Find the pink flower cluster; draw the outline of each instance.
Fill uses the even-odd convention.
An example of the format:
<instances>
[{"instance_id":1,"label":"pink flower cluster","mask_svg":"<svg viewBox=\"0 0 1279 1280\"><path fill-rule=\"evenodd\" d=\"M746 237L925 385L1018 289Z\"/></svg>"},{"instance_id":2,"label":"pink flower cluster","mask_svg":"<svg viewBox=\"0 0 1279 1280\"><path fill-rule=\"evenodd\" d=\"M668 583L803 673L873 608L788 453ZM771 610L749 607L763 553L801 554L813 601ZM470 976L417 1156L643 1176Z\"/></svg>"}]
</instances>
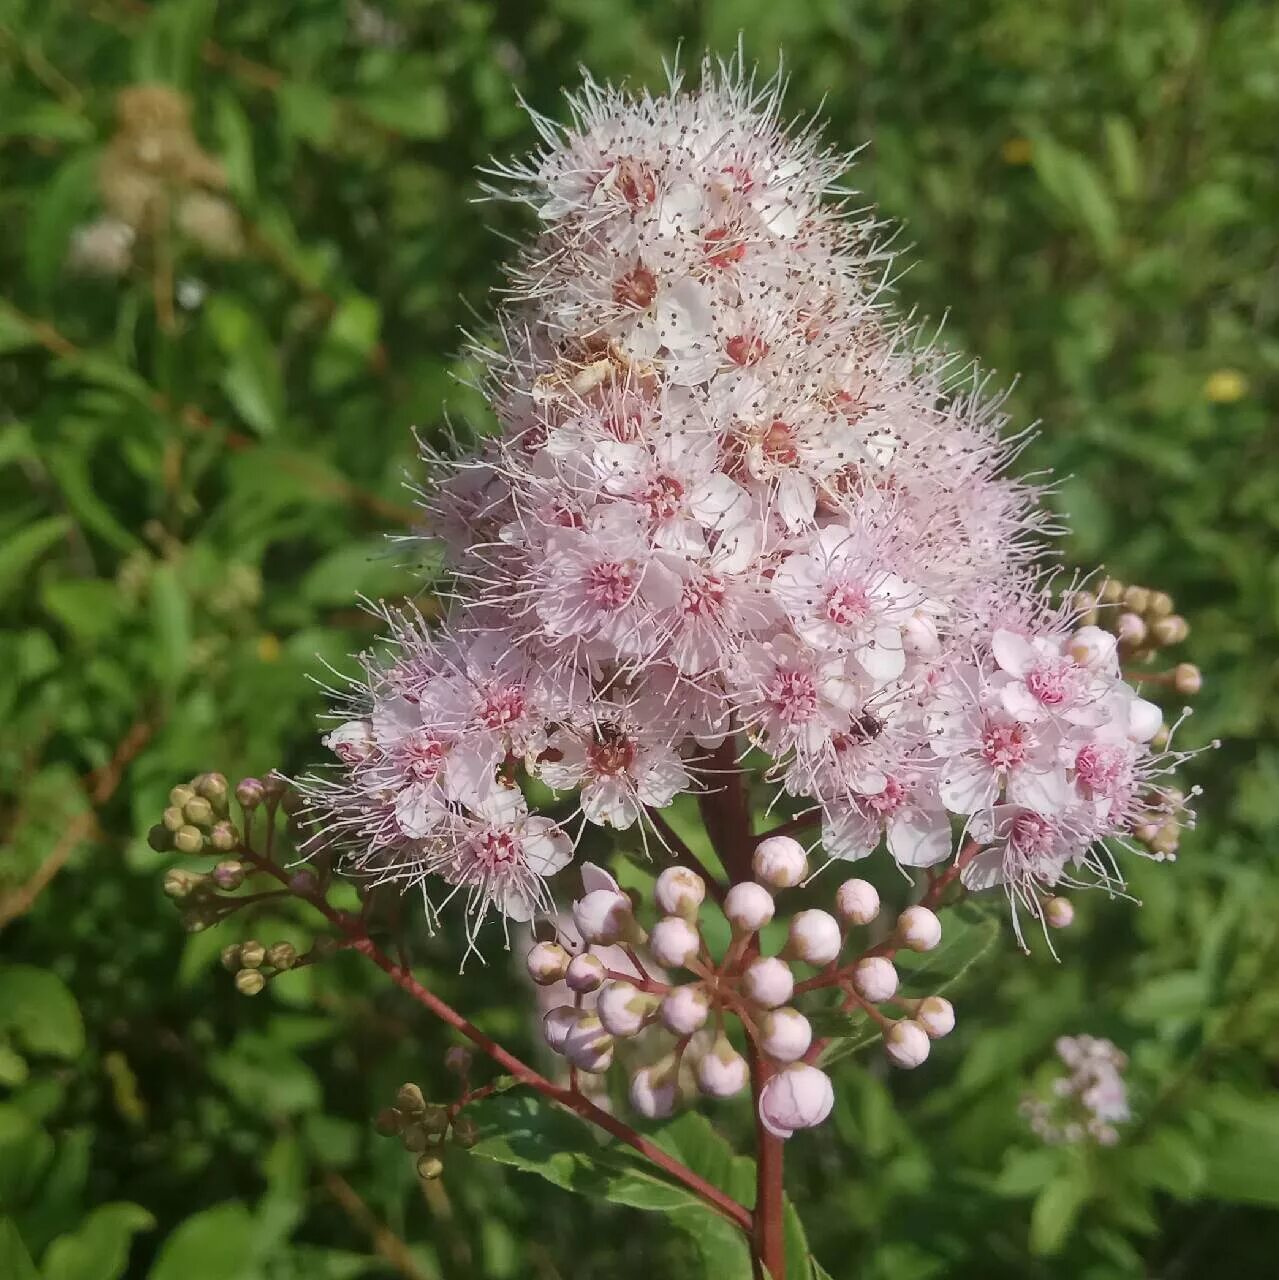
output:
<instances>
[{"instance_id":1,"label":"pink flower cluster","mask_svg":"<svg viewBox=\"0 0 1279 1280\"><path fill-rule=\"evenodd\" d=\"M1131 1119L1127 1090L1123 1075L1129 1060L1110 1040L1086 1035L1058 1038L1055 1046L1058 1056L1069 1072L1053 1081L1051 1102L1032 1096L1023 1100L1021 1110L1033 1132L1043 1141L1051 1145L1092 1142L1111 1147L1120 1140L1117 1126Z\"/></svg>"},{"instance_id":2,"label":"pink flower cluster","mask_svg":"<svg viewBox=\"0 0 1279 1280\"><path fill-rule=\"evenodd\" d=\"M1163 715L1121 680L1113 637L1055 605L1034 564L1048 526L1034 486L1004 474L1025 440L1000 433L1005 419L979 374L916 339L884 310L885 255L871 219L850 213L836 181L849 161L781 124L779 88L707 66L700 90L636 97L588 82L573 101L570 127L536 118L545 146L525 163L493 172L537 213L541 230L515 262L497 343L476 349L499 428L465 459L427 451L434 477L423 499L453 578L447 623L433 631L413 614L391 615L390 652L372 657L328 741L341 765L334 777L309 782L311 812L362 873L424 885L436 880L465 896L473 914L525 919L549 903L543 880L571 860L570 826L529 815L520 777L575 795L585 822L627 829L689 792L718 785L705 756L722 743L768 755L767 782L819 816L827 855L858 859L882 844L905 867L939 865L971 838L985 847L964 873L971 889L1000 884L1035 918L1053 886L1116 876L1102 842L1164 820L1182 801L1158 781L1175 760L1150 749Z\"/></svg>"}]
</instances>

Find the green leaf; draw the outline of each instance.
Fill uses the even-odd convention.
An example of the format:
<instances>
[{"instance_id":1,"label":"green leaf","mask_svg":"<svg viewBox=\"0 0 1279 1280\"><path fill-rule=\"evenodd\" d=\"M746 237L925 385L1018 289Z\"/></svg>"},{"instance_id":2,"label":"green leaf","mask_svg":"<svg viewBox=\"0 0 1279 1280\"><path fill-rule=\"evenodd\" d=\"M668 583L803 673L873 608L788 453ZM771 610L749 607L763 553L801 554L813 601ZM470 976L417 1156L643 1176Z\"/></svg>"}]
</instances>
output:
<instances>
[{"instance_id":1,"label":"green leaf","mask_svg":"<svg viewBox=\"0 0 1279 1280\"><path fill-rule=\"evenodd\" d=\"M6 1280L42 1280L18 1231L16 1223L9 1217L0 1216L0 1275Z\"/></svg>"},{"instance_id":2,"label":"green leaf","mask_svg":"<svg viewBox=\"0 0 1279 1280\"><path fill-rule=\"evenodd\" d=\"M152 7L142 30L132 40L134 77L140 81L161 81L181 87L192 85L196 80L201 45L211 28L215 0L170 0L166 5Z\"/></svg>"},{"instance_id":3,"label":"green leaf","mask_svg":"<svg viewBox=\"0 0 1279 1280\"><path fill-rule=\"evenodd\" d=\"M313 604L350 606L357 596L364 595L373 599L411 589L403 566L397 562L395 548L384 537L366 542L357 542L341 546L315 562L300 583L301 598Z\"/></svg>"},{"instance_id":4,"label":"green leaf","mask_svg":"<svg viewBox=\"0 0 1279 1280\"><path fill-rule=\"evenodd\" d=\"M96 579L54 579L41 584L41 603L45 610L58 620L76 640L84 642L99 640L113 633L120 624L121 597L116 584Z\"/></svg>"},{"instance_id":5,"label":"green leaf","mask_svg":"<svg viewBox=\"0 0 1279 1280\"><path fill-rule=\"evenodd\" d=\"M442 138L448 131L450 122L447 90L441 82L415 86L391 82L360 95L358 103L361 112L376 123L405 137L427 140Z\"/></svg>"},{"instance_id":6,"label":"green leaf","mask_svg":"<svg viewBox=\"0 0 1279 1280\"><path fill-rule=\"evenodd\" d=\"M160 683L171 692L176 689L187 669L192 638L191 601L179 578L176 566L166 562L158 565L152 573L150 585L150 607L152 630L155 643L155 670Z\"/></svg>"},{"instance_id":7,"label":"green leaf","mask_svg":"<svg viewBox=\"0 0 1279 1280\"><path fill-rule=\"evenodd\" d=\"M21 585L27 574L40 558L65 537L71 527L71 521L65 516L49 516L22 527L0 545L0 601L5 598Z\"/></svg>"},{"instance_id":8,"label":"green leaf","mask_svg":"<svg viewBox=\"0 0 1279 1280\"><path fill-rule=\"evenodd\" d=\"M256 1232L255 1220L243 1204L231 1200L200 1212L182 1222L166 1239L148 1275L148 1280L250 1280Z\"/></svg>"},{"instance_id":9,"label":"green leaf","mask_svg":"<svg viewBox=\"0 0 1279 1280\"><path fill-rule=\"evenodd\" d=\"M1018 1198L1040 1191L1061 1169L1062 1160L1059 1151L1049 1147L1010 1151L994 1184L996 1194Z\"/></svg>"},{"instance_id":10,"label":"green leaf","mask_svg":"<svg viewBox=\"0 0 1279 1280\"><path fill-rule=\"evenodd\" d=\"M62 270L73 229L92 214L96 201L96 186L99 155L96 150L78 152L62 163L52 178L41 184L26 221L25 251L27 273L38 295L47 299Z\"/></svg>"},{"instance_id":11,"label":"green leaf","mask_svg":"<svg viewBox=\"0 0 1279 1280\"><path fill-rule=\"evenodd\" d=\"M58 976L47 970L24 964L7 964L0 967L0 1029L9 1033L30 1053L73 1060L83 1052L85 1042L84 1027L79 1008L74 996Z\"/></svg>"},{"instance_id":12,"label":"green leaf","mask_svg":"<svg viewBox=\"0 0 1279 1280\"><path fill-rule=\"evenodd\" d=\"M1070 1233L1087 1198L1087 1186L1077 1173L1073 1172L1057 1178L1045 1186L1038 1196L1032 1208L1030 1230L1030 1248L1035 1254L1043 1256L1055 1254L1061 1249Z\"/></svg>"},{"instance_id":13,"label":"green leaf","mask_svg":"<svg viewBox=\"0 0 1279 1280\"><path fill-rule=\"evenodd\" d=\"M1210 1111L1221 1126L1220 1132L1205 1152L1208 1166L1203 1186L1213 1199L1279 1209L1279 1098L1253 1098L1222 1089L1210 1097Z\"/></svg>"},{"instance_id":14,"label":"green leaf","mask_svg":"<svg viewBox=\"0 0 1279 1280\"><path fill-rule=\"evenodd\" d=\"M24 1083L30 1075L30 1068L25 1059L8 1044L0 1042L0 1086L14 1088Z\"/></svg>"},{"instance_id":15,"label":"green leaf","mask_svg":"<svg viewBox=\"0 0 1279 1280\"><path fill-rule=\"evenodd\" d=\"M24 318L0 301L0 355L24 349L39 344L34 330Z\"/></svg>"},{"instance_id":16,"label":"green leaf","mask_svg":"<svg viewBox=\"0 0 1279 1280\"><path fill-rule=\"evenodd\" d=\"M1203 1011L1208 999L1208 976L1199 970L1182 970L1161 975L1144 983L1130 996L1125 1005L1125 1015L1136 1022L1154 1024L1168 1020L1193 1019Z\"/></svg>"},{"instance_id":17,"label":"green leaf","mask_svg":"<svg viewBox=\"0 0 1279 1280\"><path fill-rule=\"evenodd\" d=\"M93 1210L73 1232L59 1237L50 1244L42 1262L43 1280L119 1280L127 1267L132 1237L139 1232L150 1230L155 1226L155 1220L147 1210L136 1204L121 1202L101 1206Z\"/></svg>"},{"instance_id":18,"label":"green leaf","mask_svg":"<svg viewBox=\"0 0 1279 1280\"><path fill-rule=\"evenodd\" d=\"M211 300L207 310L215 340L227 359L221 379L222 389L244 422L262 435L274 434L282 425L284 414L284 386L279 360L274 341L262 322L244 305L228 296L218 296Z\"/></svg>"}]
</instances>

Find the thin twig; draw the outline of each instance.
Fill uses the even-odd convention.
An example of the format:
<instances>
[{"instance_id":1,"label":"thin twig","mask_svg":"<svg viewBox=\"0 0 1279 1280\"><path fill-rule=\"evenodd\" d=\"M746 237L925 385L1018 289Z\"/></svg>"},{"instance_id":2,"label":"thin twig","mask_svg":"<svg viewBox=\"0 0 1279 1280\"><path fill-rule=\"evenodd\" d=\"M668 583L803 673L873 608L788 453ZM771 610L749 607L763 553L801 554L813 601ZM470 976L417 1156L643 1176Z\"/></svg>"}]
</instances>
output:
<instances>
[{"instance_id":1,"label":"thin twig","mask_svg":"<svg viewBox=\"0 0 1279 1280\"><path fill-rule=\"evenodd\" d=\"M336 1171L326 1170L322 1179L325 1189L341 1207L350 1219L368 1235L376 1252L388 1262L406 1280L433 1280L433 1276L429 1275L420 1268L406 1244L377 1217L350 1184Z\"/></svg>"}]
</instances>

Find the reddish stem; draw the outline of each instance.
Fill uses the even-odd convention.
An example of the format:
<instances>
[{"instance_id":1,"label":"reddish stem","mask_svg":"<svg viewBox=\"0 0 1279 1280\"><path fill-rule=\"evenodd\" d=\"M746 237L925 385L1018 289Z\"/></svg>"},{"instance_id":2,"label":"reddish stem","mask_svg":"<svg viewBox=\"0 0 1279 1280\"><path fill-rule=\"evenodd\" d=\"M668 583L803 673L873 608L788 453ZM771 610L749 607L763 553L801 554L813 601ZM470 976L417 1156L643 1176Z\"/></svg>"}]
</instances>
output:
<instances>
[{"instance_id":1,"label":"reddish stem","mask_svg":"<svg viewBox=\"0 0 1279 1280\"><path fill-rule=\"evenodd\" d=\"M335 910L318 895L305 898L347 937L347 946L369 958L411 997L482 1050L506 1072L543 1095L629 1145L743 1231L752 1231L752 1216L742 1205L702 1178L613 1115L600 1108L576 1090L557 1085L502 1047L413 977L411 972L381 951L368 935L360 918ZM240 855L287 886L291 879L283 869L245 848Z\"/></svg>"},{"instance_id":2,"label":"reddish stem","mask_svg":"<svg viewBox=\"0 0 1279 1280\"><path fill-rule=\"evenodd\" d=\"M752 1085L756 1122L756 1197L753 1213L752 1239L755 1280L785 1280L786 1269L784 1235L784 1141L766 1130L760 1117L759 1100L762 1089L774 1070L766 1060L752 1048L751 1055Z\"/></svg>"}]
</instances>

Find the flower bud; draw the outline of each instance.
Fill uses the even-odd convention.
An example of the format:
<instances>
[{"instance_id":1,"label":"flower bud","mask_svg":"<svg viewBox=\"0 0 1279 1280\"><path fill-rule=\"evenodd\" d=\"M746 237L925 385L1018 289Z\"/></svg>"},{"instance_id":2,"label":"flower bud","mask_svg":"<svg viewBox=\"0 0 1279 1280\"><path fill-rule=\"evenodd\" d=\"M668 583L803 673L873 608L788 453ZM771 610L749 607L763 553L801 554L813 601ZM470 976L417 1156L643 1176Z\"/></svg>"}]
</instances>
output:
<instances>
[{"instance_id":1,"label":"flower bud","mask_svg":"<svg viewBox=\"0 0 1279 1280\"><path fill-rule=\"evenodd\" d=\"M233 973L240 968L240 944L229 944L221 949L220 962L223 968Z\"/></svg>"},{"instance_id":2,"label":"flower bud","mask_svg":"<svg viewBox=\"0 0 1279 1280\"><path fill-rule=\"evenodd\" d=\"M172 833L176 833L186 825L186 820L182 809L175 806L169 806L162 813L162 825Z\"/></svg>"},{"instance_id":3,"label":"flower bud","mask_svg":"<svg viewBox=\"0 0 1279 1280\"><path fill-rule=\"evenodd\" d=\"M149 847L155 852L169 852L172 848L172 832L162 823L157 823L149 828L146 839Z\"/></svg>"},{"instance_id":4,"label":"flower bud","mask_svg":"<svg viewBox=\"0 0 1279 1280\"><path fill-rule=\"evenodd\" d=\"M1147 588L1135 585L1129 585L1123 593L1122 602L1127 608L1138 614L1145 613L1149 607L1152 592Z\"/></svg>"},{"instance_id":5,"label":"flower bud","mask_svg":"<svg viewBox=\"0 0 1279 1280\"><path fill-rule=\"evenodd\" d=\"M678 1073L674 1060L668 1058L656 1064L638 1069L631 1078L629 1096L632 1107L641 1115L649 1119L663 1118L673 1113L678 1097Z\"/></svg>"},{"instance_id":6,"label":"flower bud","mask_svg":"<svg viewBox=\"0 0 1279 1280\"><path fill-rule=\"evenodd\" d=\"M268 800L278 802L287 790L289 786L288 779L276 770L270 770L263 780L263 786Z\"/></svg>"},{"instance_id":7,"label":"flower bud","mask_svg":"<svg viewBox=\"0 0 1279 1280\"><path fill-rule=\"evenodd\" d=\"M831 1082L824 1072L808 1064L794 1063L771 1077L760 1092L759 1115L764 1126L772 1135L787 1139L797 1130L822 1124L833 1108L834 1096Z\"/></svg>"},{"instance_id":8,"label":"flower bud","mask_svg":"<svg viewBox=\"0 0 1279 1280\"><path fill-rule=\"evenodd\" d=\"M431 1136L441 1136L448 1130L450 1123L449 1111L445 1106L427 1103L418 1118L418 1122L426 1133Z\"/></svg>"},{"instance_id":9,"label":"flower bud","mask_svg":"<svg viewBox=\"0 0 1279 1280\"><path fill-rule=\"evenodd\" d=\"M253 969L259 968L264 962L266 955L266 950L262 943L255 940L248 940L241 944L240 951L240 960L243 967Z\"/></svg>"},{"instance_id":10,"label":"flower bud","mask_svg":"<svg viewBox=\"0 0 1279 1280\"><path fill-rule=\"evenodd\" d=\"M1150 633L1152 638L1159 647L1167 647L1181 643L1186 639L1189 633L1189 628L1185 619L1179 615L1173 614L1158 619L1150 625Z\"/></svg>"},{"instance_id":11,"label":"flower bud","mask_svg":"<svg viewBox=\"0 0 1279 1280\"><path fill-rule=\"evenodd\" d=\"M1102 668L1110 662L1115 652L1116 644L1115 636L1095 625L1087 625L1082 627L1071 636L1067 648L1068 655L1080 666L1090 669Z\"/></svg>"},{"instance_id":12,"label":"flower bud","mask_svg":"<svg viewBox=\"0 0 1279 1280\"><path fill-rule=\"evenodd\" d=\"M562 1052L579 1069L592 1074L604 1073L612 1063L614 1039L607 1033L598 1017L588 1013L580 1013L564 1038Z\"/></svg>"},{"instance_id":13,"label":"flower bud","mask_svg":"<svg viewBox=\"0 0 1279 1280\"><path fill-rule=\"evenodd\" d=\"M799 842L788 836L774 836L764 840L756 847L752 859L752 868L757 881L774 890L792 887L801 883L807 874L808 862L804 848Z\"/></svg>"},{"instance_id":14,"label":"flower bud","mask_svg":"<svg viewBox=\"0 0 1279 1280\"><path fill-rule=\"evenodd\" d=\"M572 958L567 967L565 974L565 980L570 990L578 994L586 994L598 990L606 978L607 972L605 965L592 953L586 952Z\"/></svg>"},{"instance_id":15,"label":"flower bud","mask_svg":"<svg viewBox=\"0 0 1279 1280\"><path fill-rule=\"evenodd\" d=\"M188 897L204 883L204 876L181 869L175 868L168 870L165 874L163 882L163 890L166 896L179 901Z\"/></svg>"},{"instance_id":16,"label":"flower bud","mask_svg":"<svg viewBox=\"0 0 1279 1280\"><path fill-rule=\"evenodd\" d=\"M650 950L658 963L668 968L686 967L690 961L696 958L700 944L700 936L696 928L680 916L666 916L653 927L649 942Z\"/></svg>"},{"instance_id":17,"label":"flower bud","mask_svg":"<svg viewBox=\"0 0 1279 1280\"><path fill-rule=\"evenodd\" d=\"M732 886L727 892L723 906L724 912L737 936L747 936L756 932L772 920L775 908L772 896L764 886L755 882L747 881Z\"/></svg>"},{"instance_id":18,"label":"flower bud","mask_svg":"<svg viewBox=\"0 0 1279 1280\"><path fill-rule=\"evenodd\" d=\"M586 943L608 945L616 943L628 935L633 924L632 906L629 898L618 890L605 888L592 891L572 904L572 914L579 932Z\"/></svg>"},{"instance_id":19,"label":"flower bud","mask_svg":"<svg viewBox=\"0 0 1279 1280\"><path fill-rule=\"evenodd\" d=\"M465 1114L457 1116L452 1125L452 1137L455 1144L463 1148L471 1148L479 1141L479 1131L475 1121Z\"/></svg>"},{"instance_id":20,"label":"flower bud","mask_svg":"<svg viewBox=\"0 0 1279 1280\"><path fill-rule=\"evenodd\" d=\"M556 1007L547 1012L543 1020L543 1033L549 1047L556 1053L563 1053L565 1038L579 1017L579 1011L572 1006L565 1005Z\"/></svg>"},{"instance_id":21,"label":"flower bud","mask_svg":"<svg viewBox=\"0 0 1279 1280\"><path fill-rule=\"evenodd\" d=\"M528 974L534 983L541 986L548 986L563 979L569 965L570 957L566 949L557 942L545 941L536 944L529 950L526 960Z\"/></svg>"},{"instance_id":22,"label":"flower bud","mask_svg":"<svg viewBox=\"0 0 1279 1280\"><path fill-rule=\"evenodd\" d=\"M888 1058L894 1065L904 1069L912 1069L922 1064L928 1057L930 1050L930 1039L925 1029L919 1022L909 1019L903 1019L891 1025L885 1036L885 1048Z\"/></svg>"},{"instance_id":23,"label":"flower bud","mask_svg":"<svg viewBox=\"0 0 1279 1280\"><path fill-rule=\"evenodd\" d=\"M1147 635L1147 627L1145 622L1138 614L1131 612L1122 612L1115 620L1114 624L1115 634L1119 643L1131 649L1139 647L1145 640Z\"/></svg>"},{"instance_id":24,"label":"flower bud","mask_svg":"<svg viewBox=\"0 0 1279 1280\"><path fill-rule=\"evenodd\" d=\"M430 1136L420 1124L415 1122L408 1122L400 1131L401 1144L406 1151L412 1154L417 1154L425 1151L430 1144Z\"/></svg>"},{"instance_id":25,"label":"flower bud","mask_svg":"<svg viewBox=\"0 0 1279 1280\"><path fill-rule=\"evenodd\" d=\"M838 922L827 912L816 908L797 913L790 922L787 949L787 953L814 966L822 966L830 963L838 957L843 941Z\"/></svg>"},{"instance_id":26,"label":"flower bud","mask_svg":"<svg viewBox=\"0 0 1279 1280\"><path fill-rule=\"evenodd\" d=\"M654 898L659 909L666 915L677 915L689 919L694 918L706 895L706 885L702 878L688 868L677 866L667 867L658 877L654 889Z\"/></svg>"},{"instance_id":27,"label":"flower bud","mask_svg":"<svg viewBox=\"0 0 1279 1280\"><path fill-rule=\"evenodd\" d=\"M599 992L596 1005L596 1013L605 1029L614 1037L627 1038L636 1035L651 1018L657 1007L657 999L652 994L641 991L631 983L615 980L605 983Z\"/></svg>"},{"instance_id":28,"label":"flower bud","mask_svg":"<svg viewBox=\"0 0 1279 1280\"><path fill-rule=\"evenodd\" d=\"M660 1018L664 1026L675 1035L681 1037L691 1035L705 1026L709 1013L709 999L705 989L700 983L674 987L662 1000L660 1008Z\"/></svg>"},{"instance_id":29,"label":"flower bud","mask_svg":"<svg viewBox=\"0 0 1279 1280\"><path fill-rule=\"evenodd\" d=\"M765 1015L760 1024L760 1048L769 1057L779 1062L792 1062L798 1060L806 1053L812 1042L812 1030L808 1019L795 1009L787 1007L773 1010Z\"/></svg>"},{"instance_id":30,"label":"flower bud","mask_svg":"<svg viewBox=\"0 0 1279 1280\"><path fill-rule=\"evenodd\" d=\"M219 852L229 852L235 849L239 843L239 834L233 824L226 820L222 820L215 823L210 831L209 842L213 848Z\"/></svg>"},{"instance_id":31,"label":"flower bud","mask_svg":"<svg viewBox=\"0 0 1279 1280\"><path fill-rule=\"evenodd\" d=\"M240 993L247 996L252 996L261 992L265 986L266 980L263 974L258 969L246 968L239 971L235 977L235 986Z\"/></svg>"},{"instance_id":32,"label":"flower bud","mask_svg":"<svg viewBox=\"0 0 1279 1280\"><path fill-rule=\"evenodd\" d=\"M386 1137L398 1135L403 1127L404 1123L404 1117L398 1110L392 1107L384 1107L378 1111L374 1123L374 1128L379 1135Z\"/></svg>"},{"instance_id":33,"label":"flower bud","mask_svg":"<svg viewBox=\"0 0 1279 1280\"><path fill-rule=\"evenodd\" d=\"M449 1048L446 1052L444 1058L444 1066L450 1073L463 1078L469 1074L473 1061L473 1055L471 1050L464 1046L456 1045Z\"/></svg>"},{"instance_id":34,"label":"flower bud","mask_svg":"<svg viewBox=\"0 0 1279 1280\"><path fill-rule=\"evenodd\" d=\"M294 967L297 961L297 955L296 948L289 942L279 942L271 946L266 953L266 962L273 968L280 971L286 971Z\"/></svg>"},{"instance_id":35,"label":"flower bud","mask_svg":"<svg viewBox=\"0 0 1279 1280\"><path fill-rule=\"evenodd\" d=\"M850 925L867 925L877 917L880 907L879 894L873 885L862 879L853 878L844 882L837 891L835 905L840 918Z\"/></svg>"},{"instance_id":36,"label":"flower bud","mask_svg":"<svg viewBox=\"0 0 1279 1280\"><path fill-rule=\"evenodd\" d=\"M1069 927L1073 922L1075 912L1073 904L1069 899L1062 897L1052 897L1043 905L1043 917L1050 927L1058 929Z\"/></svg>"},{"instance_id":37,"label":"flower bud","mask_svg":"<svg viewBox=\"0 0 1279 1280\"><path fill-rule=\"evenodd\" d=\"M197 854L202 851L205 843L203 835L197 827L188 824L180 827L175 831L173 838L174 847L178 852L189 855Z\"/></svg>"},{"instance_id":38,"label":"flower bud","mask_svg":"<svg viewBox=\"0 0 1279 1280\"><path fill-rule=\"evenodd\" d=\"M852 979L853 985L858 994L869 1003L878 1004L890 999L898 990L898 977L897 972L891 961L882 956L872 956L861 960L854 968Z\"/></svg>"},{"instance_id":39,"label":"flower bud","mask_svg":"<svg viewBox=\"0 0 1279 1280\"><path fill-rule=\"evenodd\" d=\"M741 981L742 992L752 1002L765 1008L775 1008L784 1004L791 999L794 988L794 977L789 967L780 957L759 957L751 962L744 971Z\"/></svg>"},{"instance_id":40,"label":"flower bud","mask_svg":"<svg viewBox=\"0 0 1279 1280\"><path fill-rule=\"evenodd\" d=\"M437 1179L442 1175L444 1168L443 1163L437 1155L423 1154L418 1159L415 1166L417 1174L423 1181L431 1181Z\"/></svg>"},{"instance_id":41,"label":"flower bud","mask_svg":"<svg viewBox=\"0 0 1279 1280\"><path fill-rule=\"evenodd\" d=\"M1173 599L1168 593L1160 591L1153 591L1150 596L1145 612L1149 618L1154 619L1162 618L1172 614L1174 607Z\"/></svg>"},{"instance_id":42,"label":"flower bud","mask_svg":"<svg viewBox=\"0 0 1279 1280\"><path fill-rule=\"evenodd\" d=\"M1155 703L1139 698L1131 698L1128 708L1128 737L1137 742L1145 742L1150 740L1159 732L1163 725L1162 711Z\"/></svg>"},{"instance_id":43,"label":"flower bud","mask_svg":"<svg viewBox=\"0 0 1279 1280\"><path fill-rule=\"evenodd\" d=\"M211 878L218 888L227 891L232 891L241 887L245 879L245 869L239 861L229 860L218 863L211 873Z\"/></svg>"},{"instance_id":44,"label":"flower bud","mask_svg":"<svg viewBox=\"0 0 1279 1280\"><path fill-rule=\"evenodd\" d=\"M1107 579L1102 585L1099 595L1100 601L1110 604L1118 604L1122 599L1127 585L1116 579Z\"/></svg>"},{"instance_id":45,"label":"flower bud","mask_svg":"<svg viewBox=\"0 0 1279 1280\"><path fill-rule=\"evenodd\" d=\"M203 827L208 827L212 825L214 818L213 808L209 801L202 796L194 796L183 808L183 813L188 823Z\"/></svg>"},{"instance_id":46,"label":"flower bud","mask_svg":"<svg viewBox=\"0 0 1279 1280\"><path fill-rule=\"evenodd\" d=\"M265 790L261 781L250 777L242 780L238 783L235 792L237 801L245 811L252 811L262 804L265 798Z\"/></svg>"},{"instance_id":47,"label":"flower bud","mask_svg":"<svg viewBox=\"0 0 1279 1280\"><path fill-rule=\"evenodd\" d=\"M1190 663L1180 663L1173 670L1173 685L1177 693L1186 696L1192 696L1199 693L1202 687L1202 675L1198 667Z\"/></svg>"},{"instance_id":48,"label":"flower bud","mask_svg":"<svg viewBox=\"0 0 1279 1280\"><path fill-rule=\"evenodd\" d=\"M942 925L937 915L930 909L921 905L914 905L906 909L898 918L896 932L901 943L912 951L925 952L935 949L942 939Z\"/></svg>"},{"instance_id":49,"label":"flower bud","mask_svg":"<svg viewBox=\"0 0 1279 1280\"><path fill-rule=\"evenodd\" d=\"M226 776L216 772L210 772L199 776L193 783L195 791L215 806L225 799L228 788Z\"/></svg>"},{"instance_id":50,"label":"flower bud","mask_svg":"<svg viewBox=\"0 0 1279 1280\"><path fill-rule=\"evenodd\" d=\"M169 796L169 805L180 810L188 803L196 797L196 792L194 787L188 784L179 784L171 789Z\"/></svg>"},{"instance_id":51,"label":"flower bud","mask_svg":"<svg viewBox=\"0 0 1279 1280\"><path fill-rule=\"evenodd\" d=\"M929 996L921 1001L915 1012L914 1018L931 1039L941 1038L949 1034L955 1026L955 1015L953 1005L941 996Z\"/></svg>"},{"instance_id":52,"label":"flower bud","mask_svg":"<svg viewBox=\"0 0 1279 1280\"><path fill-rule=\"evenodd\" d=\"M398 1110L405 1115L420 1116L425 1110L427 1104L424 1096L419 1086L411 1082L406 1082L397 1090L396 1105Z\"/></svg>"},{"instance_id":53,"label":"flower bud","mask_svg":"<svg viewBox=\"0 0 1279 1280\"><path fill-rule=\"evenodd\" d=\"M745 1058L734 1049L726 1037L720 1035L713 1046L698 1062L696 1074L699 1088L707 1096L721 1099L735 1096L746 1088L749 1078L749 1068Z\"/></svg>"}]
</instances>

